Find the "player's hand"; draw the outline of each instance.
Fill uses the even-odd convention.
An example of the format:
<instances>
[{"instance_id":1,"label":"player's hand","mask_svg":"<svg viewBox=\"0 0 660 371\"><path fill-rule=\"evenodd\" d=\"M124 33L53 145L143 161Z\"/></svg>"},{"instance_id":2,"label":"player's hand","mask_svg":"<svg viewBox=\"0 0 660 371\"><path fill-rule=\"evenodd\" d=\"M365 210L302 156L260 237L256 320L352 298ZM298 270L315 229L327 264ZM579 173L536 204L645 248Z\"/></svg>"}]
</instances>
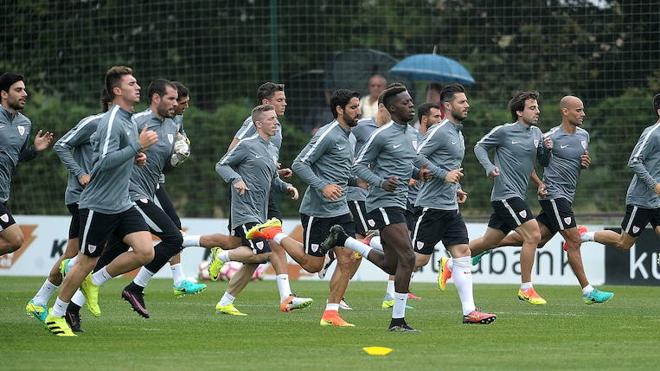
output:
<instances>
[{"instance_id":1,"label":"player's hand","mask_svg":"<svg viewBox=\"0 0 660 371\"><path fill-rule=\"evenodd\" d=\"M413 178L410 178L408 184L409 187L413 187L417 184L417 180Z\"/></svg>"},{"instance_id":2,"label":"player's hand","mask_svg":"<svg viewBox=\"0 0 660 371\"><path fill-rule=\"evenodd\" d=\"M53 141L54 135L53 133L49 132L48 131L44 132L41 130L39 130L36 135L34 141L34 149L38 152L42 151L49 147Z\"/></svg>"},{"instance_id":3,"label":"player's hand","mask_svg":"<svg viewBox=\"0 0 660 371\"><path fill-rule=\"evenodd\" d=\"M342 189L339 185L333 184L329 184L325 186L324 186L322 190L322 193L324 197L332 201L336 201L342 194Z\"/></svg>"},{"instance_id":4,"label":"player's hand","mask_svg":"<svg viewBox=\"0 0 660 371\"><path fill-rule=\"evenodd\" d=\"M545 136L543 139L543 144L546 149L551 150L553 149L553 142L550 136Z\"/></svg>"},{"instance_id":5,"label":"player's hand","mask_svg":"<svg viewBox=\"0 0 660 371\"><path fill-rule=\"evenodd\" d=\"M147 130L147 129L146 125L142 130L139 136L139 143L143 151L159 141L158 140L158 136L156 132L151 130Z\"/></svg>"},{"instance_id":6,"label":"player's hand","mask_svg":"<svg viewBox=\"0 0 660 371\"><path fill-rule=\"evenodd\" d=\"M591 159L589 155L588 151L584 151L586 152L580 157L581 167L585 169L589 167L591 164Z\"/></svg>"},{"instance_id":7,"label":"player's hand","mask_svg":"<svg viewBox=\"0 0 660 371\"><path fill-rule=\"evenodd\" d=\"M287 188L287 192L288 192L292 200L298 200L299 196L298 190L294 187L295 186L290 185Z\"/></svg>"},{"instance_id":8,"label":"player's hand","mask_svg":"<svg viewBox=\"0 0 660 371\"><path fill-rule=\"evenodd\" d=\"M537 192L538 196L543 197L547 196L548 192L545 184L544 183L540 183L537 188Z\"/></svg>"},{"instance_id":9,"label":"player's hand","mask_svg":"<svg viewBox=\"0 0 660 371\"><path fill-rule=\"evenodd\" d=\"M288 178L292 176L293 175L293 171L289 168L285 168L281 169L278 169L277 171L279 176L284 178Z\"/></svg>"},{"instance_id":10,"label":"player's hand","mask_svg":"<svg viewBox=\"0 0 660 371\"><path fill-rule=\"evenodd\" d=\"M92 177L88 174L83 174L78 177L78 181L80 185L84 187L90 182L91 178Z\"/></svg>"},{"instance_id":11,"label":"player's hand","mask_svg":"<svg viewBox=\"0 0 660 371\"><path fill-rule=\"evenodd\" d=\"M463 168L458 168L460 169L456 169L449 171L445 177L445 181L448 183L458 183L460 180L464 175L462 172Z\"/></svg>"},{"instance_id":12,"label":"player's hand","mask_svg":"<svg viewBox=\"0 0 660 371\"><path fill-rule=\"evenodd\" d=\"M428 169L427 165L422 165L419 171L418 178L420 180L425 181L429 181L431 180L433 176L430 169Z\"/></svg>"},{"instance_id":13,"label":"player's hand","mask_svg":"<svg viewBox=\"0 0 660 371\"><path fill-rule=\"evenodd\" d=\"M654 190L655 190L656 195L660 195L660 183L657 183L655 186Z\"/></svg>"},{"instance_id":14,"label":"player's hand","mask_svg":"<svg viewBox=\"0 0 660 371\"><path fill-rule=\"evenodd\" d=\"M500 175L500 171L499 168L495 167L489 174L488 176L492 178L494 178Z\"/></svg>"},{"instance_id":15,"label":"player's hand","mask_svg":"<svg viewBox=\"0 0 660 371\"><path fill-rule=\"evenodd\" d=\"M457 201L460 205L461 204L465 203L468 197L468 193L462 190L463 189L458 189L457 192Z\"/></svg>"},{"instance_id":16,"label":"player's hand","mask_svg":"<svg viewBox=\"0 0 660 371\"><path fill-rule=\"evenodd\" d=\"M141 152L139 152L139 153L135 155L134 160L135 165L139 166L141 167L145 165L147 160L147 156L145 153Z\"/></svg>"},{"instance_id":17,"label":"player's hand","mask_svg":"<svg viewBox=\"0 0 660 371\"><path fill-rule=\"evenodd\" d=\"M244 195L246 191L249 191L249 189L246 184L243 180L239 180L233 184L234 189L240 194L238 195Z\"/></svg>"},{"instance_id":18,"label":"player's hand","mask_svg":"<svg viewBox=\"0 0 660 371\"><path fill-rule=\"evenodd\" d=\"M386 180L385 181L382 186L383 189L388 192L392 192L396 190L397 185L399 182L399 178L395 176L391 176Z\"/></svg>"},{"instance_id":19,"label":"player's hand","mask_svg":"<svg viewBox=\"0 0 660 371\"><path fill-rule=\"evenodd\" d=\"M356 184L357 182L357 187L364 189L368 189L369 185L366 181L360 178L357 178Z\"/></svg>"}]
</instances>

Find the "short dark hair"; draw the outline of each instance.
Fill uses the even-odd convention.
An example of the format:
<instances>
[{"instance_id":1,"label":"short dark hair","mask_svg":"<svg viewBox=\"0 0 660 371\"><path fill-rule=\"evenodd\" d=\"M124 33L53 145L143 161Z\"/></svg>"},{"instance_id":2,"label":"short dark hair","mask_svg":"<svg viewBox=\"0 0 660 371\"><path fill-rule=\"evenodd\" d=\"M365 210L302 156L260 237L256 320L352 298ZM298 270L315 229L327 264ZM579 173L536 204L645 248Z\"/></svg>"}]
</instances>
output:
<instances>
[{"instance_id":1,"label":"short dark hair","mask_svg":"<svg viewBox=\"0 0 660 371\"><path fill-rule=\"evenodd\" d=\"M418 116L421 120L421 117L425 116L429 116L432 108L436 109L441 110L441 106L435 103L424 103L417 108Z\"/></svg>"},{"instance_id":2,"label":"short dark hair","mask_svg":"<svg viewBox=\"0 0 660 371\"><path fill-rule=\"evenodd\" d=\"M178 81L172 81L171 83L173 84L177 91L179 99L183 97L188 97L189 95L189 91L187 87L180 82Z\"/></svg>"},{"instance_id":3,"label":"short dark hair","mask_svg":"<svg viewBox=\"0 0 660 371\"><path fill-rule=\"evenodd\" d=\"M261 105L264 99L271 99L277 91L284 91L284 84L278 84L271 82L266 82L260 86L257 90L257 104Z\"/></svg>"},{"instance_id":4,"label":"short dark hair","mask_svg":"<svg viewBox=\"0 0 660 371\"><path fill-rule=\"evenodd\" d=\"M655 113L657 114L658 110L660 110L660 94L656 94L653 99L653 104Z\"/></svg>"},{"instance_id":5,"label":"short dark hair","mask_svg":"<svg viewBox=\"0 0 660 371\"><path fill-rule=\"evenodd\" d=\"M100 101L102 112L106 112L109 110L109 106L112 102L112 99L106 90L107 89L102 89L100 96Z\"/></svg>"},{"instance_id":6,"label":"short dark hair","mask_svg":"<svg viewBox=\"0 0 660 371\"><path fill-rule=\"evenodd\" d=\"M336 109L337 106L344 108L347 106L352 98L361 98L358 92L345 89L338 89L333 92L330 101L330 108L332 112L333 117L337 118L338 115Z\"/></svg>"},{"instance_id":7,"label":"short dark hair","mask_svg":"<svg viewBox=\"0 0 660 371\"><path fill-rule=\"evenodd\" d=\"M407 90L404 84L397 83L393 83L388 86L379 97L379 104L382 103L386 108L394 97L399 94Z\"/></svg>"},{"instance_id":8,"label":"short dark hair","mask_svg":"<svg viewBox=\"0 0 660 371\"><path fill-rule=\"evenodd\" d=\"M22 81L24 81L24 77L22 75L15 73L11 72L7 72L0 75L0 91L10 92L9 91L10 87L17 82Z\"/></svg>"},{"instance_id":9,"label":"short dark hair","mask_svg":"<svg viewBox=\"0 0 660 371\"><path fill-rule=\"evenodd\" d=\"M113 92L113 88L119 86L122 78L125 75L133 75L133 71L130 67L122 66L113 66L106 72L105 77L105 88L111 100L114 99L115 96Z\"/></svg>"},{"instance_id":10,"label":"short dark hair","mask_svg":"<svg viewBox=\"0 0 660 371\"><path fill-rule=\"evenodd\" d=\"M465 93L466 91L464 87L460 84L456 83L445 86L440 92L440 101L444 103L445 102L451 102L454 98L455 94L460 93Z\"/></svg>"},{"instance_id":11,"label":"short dark hair","mask_svg":"<svg viewBox=\"0 0 660 371\"><path fill-rule=\"evenodd\" d=\"M255 123L260 120L263 113L268 111L275 110L274 106L269 104L264 104L266 105L259 105L252 109L251 116L253 123Z\"/></svg>"},{"instance_id":12,"label":"short dark hair","mask_svg":"<svg viewBox=\"0 0 660 371\"><path fill-rule=\"evenodd\" d=\"M511 114L513 122L515 122L518 120L517 111L524 111L525 105L525 101L530 99L539 101L540 93L537 91L525 91L517 93L509 102L509 107Z\"/></svg>"},{"instance_id":13,"label":"short dark hair","mask_svg":"<svg viewBox=\"0 0 660 371\"><path fill-rule=\"evenodd\" d=\"M175 85L171 81L163 79L156 79L151 82L148 88L148 96L151 103L154 94L158 94L158 96L162 98L167 92L167 87L171 87L172 89L177 90Z\"/></svg>"}]
</instances>

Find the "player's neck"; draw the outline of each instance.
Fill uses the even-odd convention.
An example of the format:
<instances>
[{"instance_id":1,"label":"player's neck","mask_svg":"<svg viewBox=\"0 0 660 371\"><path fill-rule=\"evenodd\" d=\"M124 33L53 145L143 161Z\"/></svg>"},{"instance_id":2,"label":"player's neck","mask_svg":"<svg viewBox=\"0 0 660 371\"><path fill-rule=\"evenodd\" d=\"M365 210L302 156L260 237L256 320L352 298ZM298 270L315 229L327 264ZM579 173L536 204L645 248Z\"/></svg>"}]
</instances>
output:
<instances>
[{"instance_id":1,"label":"player's neck","mask_svg":"<svg viewBox=\"0 0 660 371\"><path fill-rule=\"evenodd\" d=\"M570 134L574 134L577 130L577 126L570 123L566 121L562 121L561 127L563 131Z\"/></svg>"},{"instance_id":2,"label":"player's neck","mask_svg":"<svg viewBox=\"0 0 660 371\"><path fill-rule=\"evenodd\" d=\"M133 104L128 102L120 97L119 97L113 101L113 105L116 105L128 112L133 112L134 110L134 106Z\"/></svg>"},{"instance_id":3,"label":"player's neck","mask_svg":"<svg viewBox=\"0 0 660 371\"><path fill-rule=\"evenodd\" d=\"M8 106L6 102L2 102L1 107L5 110L10 114L12 118L16 116L18 111Z\"/></svg>"},{"instance_id":4,"label":"player's neck","mask_svg":"<svg viewBox=\"0 0 660 371\"><path fill-rule=\"evenodd\" d=\"M161 121L164 121L165 118L159 114L156 108L154 107L150 107L150 111L151 111L153 115Z\"/></svg>"}]
</instances>

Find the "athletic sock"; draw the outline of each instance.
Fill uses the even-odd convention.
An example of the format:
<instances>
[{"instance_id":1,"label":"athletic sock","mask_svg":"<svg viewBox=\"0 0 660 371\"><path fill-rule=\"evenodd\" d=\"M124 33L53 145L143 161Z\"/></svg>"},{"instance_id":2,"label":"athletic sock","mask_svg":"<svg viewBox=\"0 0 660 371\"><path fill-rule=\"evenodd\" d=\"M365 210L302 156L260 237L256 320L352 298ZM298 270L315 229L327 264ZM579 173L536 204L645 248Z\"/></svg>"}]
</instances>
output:
<instances>
[{"instance_id":1,"label":"athletic sock","mask_svg":"<svg viewBox=\"0 0 660 371\"><path fill-rule=\"evenodd\" d=\"M475 310L475 306L473 296L473 287L471 267L471 258L469 256L454 259L454 269L452 273L452 277L457 290L462 307L463 315L467 315Z\"/></svg>"},{"instance_id":2,"label":"athletic sock","mask_svg":"<svg viewBox=\"0 0 660 371\"><path fill-rule=\"evenodd\" d=\"M185 277L182 264L178 263L180 264L175 264L170 266L172 273L173 282L175 286L179 286L185 279Z\"/></svg>"},{"instance_id":3,"label":"athletic sock","mask_svg":"<svg viewBox=\"0 0 660 371\"><path fill-rule=\"evenodd\" d=\"M272 240L278 244L282 245L281 244L282 240L289 236L285 233L281 232L274 236Z\"/></svg>"},{"instance_id":4,"label":"athletic sock","mask_svg":"<svg viewBox=\"0 0 660 371\"><path fill-rule=\"evenodd\" d=\"M291 295L291 291L288 274L278 274L276 277L277 285L280 296L280 302L282 302Z\"/></svg>"},{"instance_id":5,"label":"athletic sock","mask_svg":"<svg viewBox=\"0 0 660 371\"><path fill-rule=\"evenodd\" d=\"M63 301L58 297L55 302L52 309L52 314L57 317L62 317L65 315L67 307L68 307L69 303Z\"/></svg>"},{"instance_id":6,"label":"athletic sock","mask_svg":"<svg viewBox=\"0 0 660 371\"><path fill-rule=\"evenodd\" d=\"M97 286L101 286L113 277L107 272L107 267L103 267L103 268L96 272L92 275L92 283Z\"/></svg>"},{"instance_id":7,"label":"athletic sock","mask_svg":"<svg viewBox=\"0 0 660 371\"><path fill-rule=\"evenodd\" d=\"M532 288L533 288L533 286L532 282L524 282L522 283L521 284L520 289L524 291L529 289Z\"/></svg>"},{"instance_id":8,"label":"athletic sock","mask_svg":"<svg viewBox=\"0 0 660 371\"><path fill-rule=\"evenodd\" d=\"M367 257L369 253L372 249L371 247L357 240L352 237L349 237L344 241L343 246L352 250L360 254L365 257ZM340 245L338 244L338 246L342 246Z\"/></svg>"},{"instance_id":9,"label":"athletic sock","mask_svg":"<svg viewBox=\"0 0 660 371\"><path fill-rule=\"evenodd\" d=\"M76 262L78 258L78 256L77 255L70 259L69 260L67 269L69 269L70 270Z\"/></svg>"},{"instance_id":10,"label":"athletic sock","mask_svg":"<svg viewBox=\"0 0 660 371\"><path fill-rule=\"evenodd\" d=\"M80 289L78 289L74 294L71 300L71 303L81 307L86 303L86 299L84 295Z\"/></svg>"},{"instance_id":11,"label":"athletic sock","mask_svg":"<svg viewBox=\"0 0 660 371\"><path fill-rule=\"evenodd\" d=\"M36 305L46 305L52 295L58 287L50 282L47 278L32 300Z\"/></svg>"},{"instance_id":12,"label":"athletic sock","mask_svg":"<svg viewBox=\"0 0 660 371\"><path fill-rule=\"evenodd\" d=\"M229 252L232 250L223 250L217 255L219 260L220 260L226 263L227 262L231 261L231 256L230 258Z\"/></svg>"},{"instance_id":13,"label":"athletic sock","mask_svg":"<svg viewBox=\"0 0 660 371\"><path fill-rule=\"evenodd\" d=\"M339 304L337 303L327 303L326 306L325 311L331 311L338 312L339 310Z\"/></svg>"},{"instance_id":14,"label":"athletic sock","mask_svg":"<svg viewBox=\"0 0 660 371\"><path fill-rule=\"evenodd\" d=\"M134 278L133 283L144 288L146 287L151 279L155 273L152 272L147 269L148 268L142 267Z\"/></svg>"},{"instance_id":15,"label":"athletic sock","mask_svg":"<svg viewBox=\"0 0 660 371\"><path fill-rule=\"evenodd\" d=\"M369 244L370 247L379 251L383 252L383 249L380 236L376 236L372 238Z\"/></svg>"},{"instance_id":16,"label":"athletic sock","mask_svg":"<svg viewBox=\"0 0 660 371\"><path fill-rule=\"evenodd\" d=\"M201 235L185 235L184 237L183 235L183 240L182 247L201 246L200 241Z\"/></svg>"},{"instance_id":17,"label":"athletic sock","mask_svg":"<svg viewBox=\"0 0 660 371\"><path fill-rule=\"evenodd\" d=\"M387 284L386 293L386 297L390 298L388 299L390 300L394 299L395 290L394 287L394 280L392 279L388 279Z\"/></svg>"},{"instance_id":18,"label":"athletic sock","mask_svg":"<svg viewBox=\"0 0 660 371\"><path fill-rule=\"evenodd\" d=\"M233 304L235 297L227 292L226 291L219 302L219 305L222 306Z\"/></svg>"},{"instance_id":19,"label":"athletic sock","mask_svg":"<svg viewBox=\"0 0 660 371\"><path fill-rule=\"evenodd\" d=\"M592 285L589 284L583 288L582 287L582 292L583 296L587 296L591 294L592 293L594 289Z\"/></svg>"},{"instance_id":20,"label":"athletic sock","mask_svg":"<svg viewBox=\"0 0 660 371\"><path fill-rule=\"evenodd\" d=\"M394 304L392 312L392 318L395 319L401 318L405 318L405 313L408 295L408 293L400 293L394 292Z\"/></svg>"},{"instance_id":21,"label":"athletic sock","mask_svg":"<svg viewBox=\"0 0 660 371\"><path fill-rule=\"evenodd\" d=\"M586 232L580 236L582 242L586 242L595 241L595 232Z\"/></svg>"}]
</instances>

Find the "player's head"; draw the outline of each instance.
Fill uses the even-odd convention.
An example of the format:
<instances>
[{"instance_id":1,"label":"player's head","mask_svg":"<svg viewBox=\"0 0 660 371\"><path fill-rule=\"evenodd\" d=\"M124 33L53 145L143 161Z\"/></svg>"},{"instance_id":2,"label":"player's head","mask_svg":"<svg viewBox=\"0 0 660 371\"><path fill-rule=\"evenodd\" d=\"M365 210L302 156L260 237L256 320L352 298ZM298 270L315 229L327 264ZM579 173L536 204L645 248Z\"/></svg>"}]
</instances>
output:
<instances>
[{"instance_id":1,"label":"player's head","mask_svg":"<svg viewBox=\"0 0 660 371\"><path fill-rule=\"evenodd\" d=\"M274 106L269 104L263 104L265 105L260 105L254 108L251 115L252 120L257 129L257 131L263 133L269 137L274 136L277 129L277 116L276 111Z\"/></svg>"},{"instance_id":2,"label":"player's head","mask_svg":"<svg viewBox=\"0 0 660 371\"><path fill-rule=\"evenodd\" d=\"M656 94L653 99L653 105L655 113L660 117L660 94Z\"/></svg>"},{"instance_id":3,"label":"player's head","mask_svg":"<svg viewBox=\"0 0 660 371\"><path fill-rule=\"evenodd\" d=\"M257 93L257 104L260 105L268 104L273 106L278 116L283 116L287 105L286 100L286 96L284 90L284 84L278 84L271 82L267 82L258 87Z\"/></svg>"},{"instance_id":4,"label":"player's head","mask_svg":"<svg viewBox=\"0 0 660 371\"><path fill-rule=\"evenodd\" d=\"M107 92L105 88L101 90L100 97L100 103L102 112L107 112L110 108L112 105L112 100L110 96Z\"/></svg>"},{"instance_id":5,"label":"player's head","mask_svg":"<svg viewBox=\"0 0 660 371\"><path fill-rule=\"evenodd\" d=\"M178 96L177 100L176 115L182 115L189 106L190 102L189 89L179 81L172 81L172 83L176 88Z\"/></svg>"},{"instance_id":6,"label":"player's head","mask_svg":"<svg viewBox=\"0 0 660 371\"><path fill-rule=\"evenodd\" d=\"M443 88L441 84L437 83L429 83L426 88L426 102L428 103L432 103L441 104L441 99L440 95Z\"/></svg>"},{"instance_id":7,"label":"player's head","mask_svg":"<svg viewBox=\"0 0 660 371\"><path fill-rule=\"evenodd\" d=\"M330 100L330 108L334 118L338 120L341 123L348 125L349 127L353 127L357 125L357 121L360 114L359 103L359 93L345 89L339 89L334 91Z\"/></svg>"},{"instance_id":8,"label":"player's head","mask_svg":"<svg viewBox=\"0 0 660 371\"><path fill-rule=\"evenodd\" d=\"M124 66L113 66L105 73L105 84L106 90L114 103L123 102L131 106L139 102L140 98L140 89L141 89L133 75L133 71L131 68Z\"/></svg>"},{"instance_id":9,"label":"player's head","mask_svg":"<svg viewBox=\"0 0 660 371\"><path fill-rule=\"evenodd\" d=\"M564 96L560 101L560 113L562 118L562 122L567 122L572 125L577 126L581 126L586 115L584 108L583 102L578 98L574 96Z\"/></svg>"},{"instance_id":10,"label":"player's head","mask_svg":"<svg viewBox=\"0 0 660 371\"><path fill-rule=\"evenodd\" d=\"M414 104L412 98L404 85L400 84L390 85L382 94L382 103L391 116L393 120L399 123L406 123L412 120L414 116Z\"/></svg>"},{"instance_id":11,"label":"player's head","mask_svg":"<svg viewBox=\"0 0 660 371\"><path fill-rule=\"evenodd\" d=\"M461 121L465 120L468 114L469 108L468 100L466 96L466 89L460 84L456 83L445 86L441 91L440 97L446 116L454 120Z\"/></svg>"},{"instance_id":12,"label":"player's head","mask_svg":"<svg viewBox=\"0 0 660 371\"><path fill-rule=\"evenodd\" d=\"M369 78L368 85L368 90L370 97L375 101L385 89L387 84L385 77L379 74L374 74Z\"/></svg>"},{"instance_id":13,"label":"player's head","mask_svg":"<svg viewBox=\"0 0 660 371\"><path fill-rule=\"evenodd\" d=\"M150 101L150 109L160 117L167 118L175 117L177 104L177 90L175 85L170 81L163 79L156 79L151 82L148 88L148 93Z\"/></svg>"},{"instance_id":14,"label":"player's head","mask_svg":"<svg viewBox=\"0 0 660 371\"><path fill-rule=\"evenodd\" d=\"M520 121L526 124L531 125L537 124L539 119L540 113L539 102L538 102L540 95L537 91L525 91L517 94L510 100L509 105L510 110L513 122Z\"/></svg>"},{"instance_id":15,"label":"player's head","mask_svg":"<svg viewBox=\"0 0 660 371\"><path fill-rule=\"evenodd\" d=\"M16 111L22 110L24 108L26 101L28 95L25 88L24 79L22 75L10 72L6 72L0 76L0 102L2 106L11 110Z\"/></svg>"},{"instance_id":16,"label":"player's head","mask_svg":"<svg viewBox=\"0 0 660 371\"><path fill-rule=\"evenodd\" d=\"M442 117L440 105L433 103L425 103L418 107L417 112L419 118L420 126L426 129L442 121Z\"/></svg>"}]
</instances>

